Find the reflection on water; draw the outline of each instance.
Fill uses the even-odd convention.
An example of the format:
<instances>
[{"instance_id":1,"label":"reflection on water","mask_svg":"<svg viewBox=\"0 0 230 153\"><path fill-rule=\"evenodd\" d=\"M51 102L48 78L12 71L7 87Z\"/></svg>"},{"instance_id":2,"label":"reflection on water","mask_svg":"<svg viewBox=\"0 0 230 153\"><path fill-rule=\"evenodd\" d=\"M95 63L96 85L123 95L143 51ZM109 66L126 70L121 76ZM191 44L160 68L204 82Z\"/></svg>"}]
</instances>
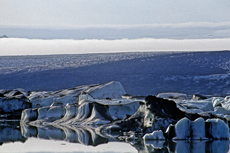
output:
<instances>
[{"instance_id":1,"label":"reflection on water","mask_svg":"<svg viewBox=\"0 0 230 153\"><path fill-rule=\"evenodd\" d=\"M14 142L18 141L25 142L27 138L23 136L22 136L19 124L19 121L12 122L12 121L10 122L0 122L0 145L4 144L2 143Z\"/></svg>"},{"instance_id":2,"label":"reflection on water","mask_svg":"<svg viewBox=\"0 0 230 153\"><path fill-rule=\"evenodd\" d=\"M140 137L136 136L136 138L132 139L128 138L128 135L121 132L116 134L106 133L102 133L95 128L90 127L70 126L38 126L38 127L26 125L19 126L19 122L5 122L1 123L0 130L0 142L2 146L0 148L0 152L11 142L19 142L31 143L31 138L40 140L41 139L48 141L49 140L54 140L63 141L69 144L69 142L76 145L82 144L89 147L88 153L93 146L97 146L98 149L102 144L108 146L114 145L113 143L121 142L125 142L132 146L132 148L129 148L130 152L138 152L142 153L146 152L167 153L211 153L227 153L229 150L229 141L224 140L206 141L143 141ZM17 148L16 143L14 143L8 146ZM104 150L98 150L96 152L104 152ZM58 149L57 147L52 149ZM119 152L118 150L115 152Z\"/></svg>"}]
</instances>

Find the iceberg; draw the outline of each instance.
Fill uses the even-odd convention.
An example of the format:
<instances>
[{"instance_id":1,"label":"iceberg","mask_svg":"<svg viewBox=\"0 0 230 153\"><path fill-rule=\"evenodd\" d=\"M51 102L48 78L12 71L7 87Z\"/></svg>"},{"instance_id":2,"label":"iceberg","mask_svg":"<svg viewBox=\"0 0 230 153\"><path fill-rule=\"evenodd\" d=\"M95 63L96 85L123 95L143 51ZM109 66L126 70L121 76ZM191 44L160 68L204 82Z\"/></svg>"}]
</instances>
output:
<instances>
[{"instance_id":1,"label":"iceberg","mask_svg":"<svg viewBox=\"0 0 230 153\"><path fill-rule=\"evenodd\" d=\"M165 136L164 138L163 133L161 130L155 130L157 131L153 131L152 133L146 133L143 137L144 140L165 140Z\"/></svg>"},{"instance_id":2,"label":"iceberg","mask_svg":"<svg viewBox=\"0 0 230 153\"><path fill-rule=\"evenodd\" d=\"M207 120L206 121L206 130L207 134L206 134L209 138L216 139L222 139L229 140L229 128L227 124L222 120L218 119L209 119Z\"/></svg>"},{"instance_id":3,"label":"iceberg","mask_svg":"<svg viewBox=\"0 0 230 153\"><path fill-rule=\"evenodd\" d=\"M11 90L7 92L1 90L2 95L1 98L15 102L16 99L24 105L19 105L18 101L16 106L12 105L10 113L20 107L21 111L20 115L21 139L25 139L31 137L36 137L46 139L61 140L95 146L102 143L106 143L110 141L125 141L135 146L139 142L143 141L141 150L148 151L146 150L159 151L167 150L166 145L173 146L171 149L175 151L180 151L181 146L191 146L187 143L181 142L179 140L196 141L229 140L229 128L228 124L230 120L230 114L226 107L222 107L228 100L228 98L214 97L205 99L201 98L189 99L187 95L175 93L164 93L157 96L150 96L145 97L128 95L119 81L113 81L108 83L88 85L57 91L26 92L22 90ZM203 146L212 146L214 143L207 144L205 141ZM193 143L194 147L199 146L198 143ZM190 151L195 149L190 147Z\"/></svg>"},{"instance_id":4,"label":"iceberg","mask_svg":"<svg viewBox=\"0 0 230 153\"><path fill-rule=\"evenodd\" d=\"M204 139L208 139L205 136L205 122L203 118L199 118L194 121L190 121L188 118L184 118L182 119L176 123L175 127L175 131L176 137L172 138L175 140L179 140L194 139L200 140Z\"/></svg>"}]
</instances>

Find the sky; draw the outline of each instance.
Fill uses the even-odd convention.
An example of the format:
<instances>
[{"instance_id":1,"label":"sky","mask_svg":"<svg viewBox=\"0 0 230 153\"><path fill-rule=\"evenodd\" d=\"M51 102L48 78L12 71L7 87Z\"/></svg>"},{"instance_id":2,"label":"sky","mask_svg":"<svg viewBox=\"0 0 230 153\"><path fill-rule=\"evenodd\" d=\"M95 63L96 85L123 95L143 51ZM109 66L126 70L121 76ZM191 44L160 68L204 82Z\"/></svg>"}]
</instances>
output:
<instances>
[{"instance_id":1,"label":"sky","mask_svg":"<svg viewBox=\"0 0 230 153\"><path fill-rule=\"evenodd\" d=\"M230 1L226 0L194 0L190 1L180 0L162 0L158 1L154 0L66 0L0 0L0 36L6 35L11 39L5 40L0 39L0 55L44 54L40 52L33 52L33 50L43 49L43 52L50 53L68 53L60 50L53 51L48 44L53 40L52 44L58 46L62 39L71 41L68 44L74 44L72 47L80 43L83 48L77 47L79 51L72 51L71 53L81 53L85 50L90 50L90 46L83 46L87 42L101 44L106 39L109 45L113 40L115 45L117 40L123 41L117 44L119 47L112 48L108 46L93 45L99 47L94 49L102 52L107 47L108 52L117 51L122 51L126 48L132 50L146 51L159 49L159 51L168 50L157 40L161 40L165 43L170 41L172 42L176 39L179 45L183 43L188 39L194 42L199 39L200 48L195 47L198 45L188 45L187 49L183 47L167 46L173 50L212 50L207 44L207 40L214 45L213 50L229 50L230 28ZM136 49L131 49L129 43L139 39L145 40L147 45L150 38L154 45L147 47L142 47L145 43L141 41L137 41ZM15 50L25 50L23 53ZM40 43L35 43L36 39ZM16 44L10 46L9 43ZM214 43L211 39L216 40ZM60 47L68 46L67 44ZM29 45L21 45L25 43ZM37 48L29 48L29 46ZM225 43L223 44L223 38Z\"/></svg>"},{"instance_id":2,"label":"sky","mask_svg":"<svg viewBox=\"0 0 230 153\"><path fill-rule=\"evenodd\" d=\"M132 25L155 24L165 24L195 22L230 22L230 1L226 0L194 0L190 1L180 0L163 0L159 1L151 0L99 0L0 0L0 18L1 20L0 25L9 26L27 26L38 27L42 26L47 27L69 27L84 26L107 25Z\"/></svg>"}]
</instances>

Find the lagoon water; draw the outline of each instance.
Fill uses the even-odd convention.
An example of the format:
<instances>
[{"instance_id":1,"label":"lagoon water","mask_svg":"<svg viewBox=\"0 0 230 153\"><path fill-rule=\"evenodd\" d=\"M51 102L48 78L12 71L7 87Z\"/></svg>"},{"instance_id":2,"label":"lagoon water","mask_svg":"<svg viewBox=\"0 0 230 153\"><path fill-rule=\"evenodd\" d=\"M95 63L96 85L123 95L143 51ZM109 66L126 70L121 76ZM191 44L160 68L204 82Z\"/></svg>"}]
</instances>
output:
<instances>
[{"instance_id":1,"label":"lagoon water","mask_svg":"<svg viewBox=\"0 0 230 153\"><path fill-rule=\"evenodd\" d=\"M47 153L78 153L82 152L103 153L107 152L120 153L144 153L148 152L157 153L229 153L230 151L229 147L230 143L228 140L200 141L188 141L183 140L179 141L161 141L159 140L145 141L141 139L125 140L114 139L111 135L106 137L99 133L95 134L94 131L89 132L89 129L77 127L70 129L62 127L56 128L58 127L53 128L44 126L38 128L32 127L28 127L26 128L15 123L11 124L8 123L4 125L1 123L0 138L1 143L0 150L1 153L36 153L40 152Z\"/></svg>"},{"instance_id":2,"label":"lagoon water","mask_svg":"<svg viewBox=\"0 0 230 153\"><path fill-rule=\"evenodd\" d=\"M72 143L64 141L58 140L50 140L35 138L29 138L24 142L11 142L5 143L0 146L0 153L36 153L40 152L47 153L78 153L82 152L103 153L107 153L111 152L116 153L126 153L149 152L157 153L161 152L193 153L226 153L230 152L229 147L229 141L220 140L211 142L203 141L198 141L192 142L182 141L174 142L174 144L166 145L163 146L164 141L158 142L160 141L155 141L145 142L145 146L132 146L131 144L124 142L109 142L105 144L101 144L96 146L90 146L82 144L76 143ZM137 150L140 149L142 150Z\"/></svg>"}]
</instances>

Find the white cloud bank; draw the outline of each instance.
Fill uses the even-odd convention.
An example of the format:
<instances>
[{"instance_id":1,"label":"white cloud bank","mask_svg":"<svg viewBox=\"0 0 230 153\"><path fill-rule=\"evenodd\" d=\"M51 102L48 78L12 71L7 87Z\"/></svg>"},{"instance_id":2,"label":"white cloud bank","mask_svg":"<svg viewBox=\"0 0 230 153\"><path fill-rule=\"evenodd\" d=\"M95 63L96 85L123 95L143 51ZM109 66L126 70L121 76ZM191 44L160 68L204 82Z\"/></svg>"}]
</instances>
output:
<instances>
[{"instance_id":1,"label":"white cloud bank","mask_svg":"<svg viewBox=\"0 0 230 153\"><path fill-rule=\"evenodd\" d=\"M0 56L25 55L37 55L60 54L75 54L98 53L126 52L138 52L161 51L213 51L230 50L230 38L220 39L154 39L150 38L134 39L105 40L92 39L84 40L57 39L48 40L38 39L11 38L10 38L2 38L0 41Z\"/></svg>"}]
</instances>

